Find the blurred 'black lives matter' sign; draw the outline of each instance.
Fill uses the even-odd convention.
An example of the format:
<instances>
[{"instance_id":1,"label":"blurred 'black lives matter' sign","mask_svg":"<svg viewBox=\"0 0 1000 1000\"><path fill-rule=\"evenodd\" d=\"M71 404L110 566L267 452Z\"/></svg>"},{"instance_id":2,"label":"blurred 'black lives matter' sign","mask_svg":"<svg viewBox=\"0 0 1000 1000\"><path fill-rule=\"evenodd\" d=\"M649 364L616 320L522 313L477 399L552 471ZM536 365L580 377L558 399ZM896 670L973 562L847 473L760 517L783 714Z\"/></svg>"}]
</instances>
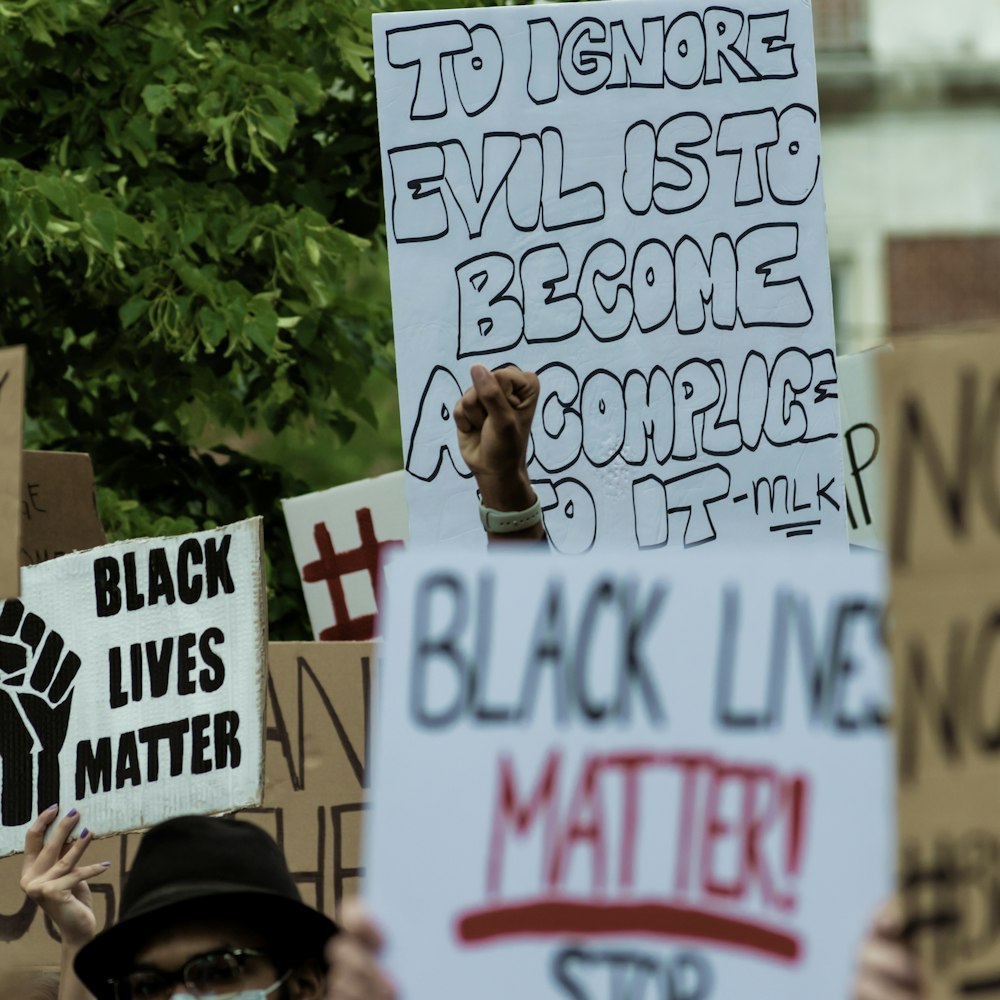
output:
<instances>
[{"instance_id":1,"label":"blurred 'black lives matter' sign","mask_svg":"<svg viewBox=\"0 0 1000 1000\"><path fill-rule=\"evenodd\" d=\"M892 563L895 718L898 753L899 883L908 934L920 952L930 1000L949 1000L957 996L1000 996L1000 715L1000 333L954 334L903 341L880 361L888 495L888 546Z\"/></svg>"}]
</instances>

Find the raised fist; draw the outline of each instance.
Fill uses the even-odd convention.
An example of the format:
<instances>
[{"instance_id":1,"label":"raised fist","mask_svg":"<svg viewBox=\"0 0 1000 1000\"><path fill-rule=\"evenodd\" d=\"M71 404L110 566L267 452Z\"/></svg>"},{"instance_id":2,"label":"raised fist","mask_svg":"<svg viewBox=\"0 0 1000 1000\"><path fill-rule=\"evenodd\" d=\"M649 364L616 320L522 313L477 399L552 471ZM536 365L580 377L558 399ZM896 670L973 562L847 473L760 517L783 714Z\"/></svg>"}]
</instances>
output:
<instances>
[{"instance_id":1,"label":"raised fist","mask_svg":"<svg viewBox=\"0 0 1000 1000\"><path fill-rule=\"evenodd\" d=\"M21 826L60 798L59 756L67 735L72 698L72 686L81 664L79 656L65 649L63 637L48 628L39 616L26 610L19 600L0 602L0 772L3 778L0 793L0 826Z\"/></svg>"}]
</instances>

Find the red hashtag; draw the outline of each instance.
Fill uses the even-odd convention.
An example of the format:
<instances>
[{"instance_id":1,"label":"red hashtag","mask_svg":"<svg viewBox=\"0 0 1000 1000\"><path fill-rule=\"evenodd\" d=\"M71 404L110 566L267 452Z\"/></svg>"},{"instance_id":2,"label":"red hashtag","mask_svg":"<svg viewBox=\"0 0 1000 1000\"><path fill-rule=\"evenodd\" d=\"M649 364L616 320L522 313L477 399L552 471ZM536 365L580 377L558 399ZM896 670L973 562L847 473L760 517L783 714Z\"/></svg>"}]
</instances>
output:
<instances>
[{"instance_id":1,"label":"red hashtag","mask_svg":"<svg viewBox=\"0 0 1000 1000\"><path fill-rule=\"evenodd\" d=\"M380 559L385 551L401 543L397 541L379 541L375 534L370 508L361 508L355 513L361 541L356 549L337 554L325 524L319 523L314 526L314 537L320 558L303 567L303 579L307 582L326 581L334 612L335 624L321 631L319 638L325 641L359 641L373 638L376 616L371 614L351 619L342 582L343 575L367 570L376 599L378 591L377 573Z\"/></svg>"}]
</instances>

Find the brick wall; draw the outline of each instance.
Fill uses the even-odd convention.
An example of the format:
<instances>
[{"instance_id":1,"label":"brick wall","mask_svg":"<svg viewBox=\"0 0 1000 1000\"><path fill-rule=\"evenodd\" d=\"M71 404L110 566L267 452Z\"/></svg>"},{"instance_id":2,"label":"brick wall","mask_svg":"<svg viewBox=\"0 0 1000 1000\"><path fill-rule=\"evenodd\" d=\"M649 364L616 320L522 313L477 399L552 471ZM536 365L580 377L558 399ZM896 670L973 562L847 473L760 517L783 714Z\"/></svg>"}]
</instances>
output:
<instances>
[{"instance_id":1,"label":"brick wall","mask_svg":"<svg viewBox=\"0 0 1000 1000\"><path fill-rule=\"evenodd\" d=\"M995 320L1000 322L1000 234L985 236L891 238L888 247L889 326L894 334Z\"/></svg>"}]
</instances>

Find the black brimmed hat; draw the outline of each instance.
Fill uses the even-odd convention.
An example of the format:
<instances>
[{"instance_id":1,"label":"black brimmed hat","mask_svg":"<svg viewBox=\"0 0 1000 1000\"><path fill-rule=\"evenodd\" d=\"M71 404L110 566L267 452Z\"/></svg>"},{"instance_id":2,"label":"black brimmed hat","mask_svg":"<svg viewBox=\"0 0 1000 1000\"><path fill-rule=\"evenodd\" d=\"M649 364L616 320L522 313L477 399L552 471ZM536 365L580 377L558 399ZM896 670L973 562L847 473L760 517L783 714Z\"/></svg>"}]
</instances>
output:
<instances>
[{"instance_id":1,"label":"black brimmed hat","mask_svg":"<svg viewBox=\"0 0 1000 1000\"><path fill-rule=\"evenodd\" d=\"M261 932L271 953L291 965L310 957L321 959L325 942L338 930L333 920L303 903L284 857L275 841L259 827L245 821L198 816L187 816L169 820L150 829L142 839L124 889L118 923L98 935L79 951L74 964L78 976L98 1000L114 1000L109 980L129 972L135 954L151 936L165 928L189 920L227 919Z\"/></svg>"}]
</instances>

